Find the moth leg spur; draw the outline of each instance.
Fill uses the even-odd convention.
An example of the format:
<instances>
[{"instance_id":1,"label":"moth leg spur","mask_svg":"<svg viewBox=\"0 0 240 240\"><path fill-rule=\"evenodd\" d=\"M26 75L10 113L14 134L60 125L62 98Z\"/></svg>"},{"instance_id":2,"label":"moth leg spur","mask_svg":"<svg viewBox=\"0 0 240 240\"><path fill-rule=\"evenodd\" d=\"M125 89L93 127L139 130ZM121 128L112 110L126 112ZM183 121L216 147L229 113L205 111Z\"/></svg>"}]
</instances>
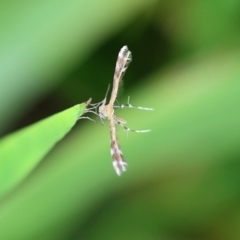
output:
<instances>
[{"instance_id":1,"label":"moth leg spur","mask_svg":"<svg viewBox=\"0 0 240 240\"><path fill-rule=\"evenodd\" d=\"M154 110L153 108L149 108L145 107L137 106L130 104L130 95L128 98L128 103L126 104L115 105L114 108L117 109L122 108L120 109L129 108L135 108L137 109L150 111Z\"/></svg>"}]
</instances>

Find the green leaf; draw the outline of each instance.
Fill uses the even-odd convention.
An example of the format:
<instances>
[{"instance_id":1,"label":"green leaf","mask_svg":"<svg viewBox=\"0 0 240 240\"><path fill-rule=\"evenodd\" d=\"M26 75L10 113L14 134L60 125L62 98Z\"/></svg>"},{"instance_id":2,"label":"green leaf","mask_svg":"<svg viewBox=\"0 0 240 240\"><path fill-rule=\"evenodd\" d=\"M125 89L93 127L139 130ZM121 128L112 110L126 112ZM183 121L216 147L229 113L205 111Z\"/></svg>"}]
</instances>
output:
<instances>
[{"instance_id":1,"label":"green leaf","mask_svg":"<svg viewBox=\"0 0 240 240\"><path fill-rule=\"evenodd\" d=\"M84 113L86 105L85 103L74 106L68 109L38 122L34 124L9 135L1 139L0 144L0 196L2 196L13 189L18 184L29 174L32 170L46 155L54 146L54 145L66 135L74 125L80 116Z\"/></svg>"}]
</instances>

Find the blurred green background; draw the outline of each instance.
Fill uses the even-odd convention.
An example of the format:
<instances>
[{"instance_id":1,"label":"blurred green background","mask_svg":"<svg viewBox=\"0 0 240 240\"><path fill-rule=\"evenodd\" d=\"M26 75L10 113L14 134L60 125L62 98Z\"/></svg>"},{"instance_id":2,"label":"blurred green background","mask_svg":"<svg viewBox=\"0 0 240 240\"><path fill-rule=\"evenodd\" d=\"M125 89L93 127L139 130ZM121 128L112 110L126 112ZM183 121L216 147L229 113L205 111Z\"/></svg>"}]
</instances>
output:
<instances>
[{"instance_id":1,"label":"blurred green background","mask_svg":"<svg viewBox=\"0 0 240 240\"><path fill-rule=\"evenodd\" d=\"M94 103L103 100L108 86L112 81L117 55L122 45L127 45L133 54L133 60L124 78L124 90L119 94L118 101L125 104L131 95L131 104L155 108L154 112L131 109L119 110L117 114L127 120L131 129L152 129L149 134L125 133L118 128L119 141L128 164L128 170L119 178L115 173L111 163L108 122L103 126L81 119L68 136L58 143L32 172L11 192L0 199L0 239L162 239L240 239L240 80L240 1L200 0L195 1L119 0L82 1L70 0L13 1L0 2L0 137L4 136L92 97ZM18 155L19 163L24 156Z\"/></svg>"}]
</instances>

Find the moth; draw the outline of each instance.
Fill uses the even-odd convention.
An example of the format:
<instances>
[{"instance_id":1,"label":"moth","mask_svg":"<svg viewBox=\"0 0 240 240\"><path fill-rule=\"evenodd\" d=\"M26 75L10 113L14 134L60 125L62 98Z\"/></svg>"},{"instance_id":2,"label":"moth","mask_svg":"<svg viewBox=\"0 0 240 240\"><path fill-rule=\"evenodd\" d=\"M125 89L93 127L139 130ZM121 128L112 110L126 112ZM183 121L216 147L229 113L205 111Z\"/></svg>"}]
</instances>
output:
<instances>
[{"instance_id":1,"label":"moth","mask_svg":"<svg viewBox=\"0 0 240 240\"><path fill-rule=\"evenodd\" d=\"M118 176L120 176L126 169L127 164L125 160L116 136L116 125L122 126L126 131L143 132L148 132L151 130L133 130L125 126L126 121L119 117L115 115L114 109L119 108L136 108L144 110L154 110L151 108L147 108L134 106L130 104L129 99L127 104L123 104L118 106L114 106L117 97L119 86L119 84L123 78L127 68L128 68L129 64L132 60L132 55L127 46L123 46L120 50L118 55L114 74L112 91L110 99L108 104L106 104L106 98L97 106L99 106L98 110L98 114L101 120L108 119L110 128L110 136L111 154L113 162L113 166Z\"/></svg>"}]
</instances>

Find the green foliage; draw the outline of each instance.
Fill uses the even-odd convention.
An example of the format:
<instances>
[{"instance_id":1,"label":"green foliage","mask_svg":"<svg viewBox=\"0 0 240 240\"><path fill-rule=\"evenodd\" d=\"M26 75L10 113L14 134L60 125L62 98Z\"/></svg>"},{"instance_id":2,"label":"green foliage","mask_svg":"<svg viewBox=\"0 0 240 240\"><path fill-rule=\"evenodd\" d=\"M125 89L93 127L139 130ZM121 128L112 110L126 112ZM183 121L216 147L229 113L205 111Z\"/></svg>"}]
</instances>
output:
<instances>
[{"instance_id":1,"label":"green foliage","mask_svg":"<svg viewBox=\"0 0 240 240\"><path fill-rule=\"evenodd\" d=\"M0 163L1 167L0 174L0 197L10 191L26 177L32 170L46 155L55 145L60 140L67 134L79 118L84 112L86 103L81 105L77 105L60 113L54 115L16 132L8 135L0 140Z\"/></svg>"},{"instance_id":2,"label":"green foliage","mask_svg":"<svg viewBox=\"0 0 240 240\"><path fill-rule=\"evenodd\" d=\"M90 122L75 128L67 138L55 145L72 127L85 108L85 104L75 106L27 127L6 135L0 141L0 239L158 239L239 239L240 209L239 183L240 179L240 109L240 49L239 40L240 32L238 23L239 1L160 1L149 0L117 1L57 1L25 1L1 4L0 51L0 131L5 132L19 117L30 116L27 112L35 107L39 113L50 106L36 107L36 101L55 89L54 94L50 94L60 109L65 109L64 101L71 106L93 96L94 103L103 99L107 86L111 81L115 59L120 48L126 44L133 53L133 60L124 78L126 91L131 97L131 104L155 108L151 112L132 109L119 110L117 114L128 121L128 126L134 129L152 129L150 133L141 134L129 133L128 137L119 129L119 140L128 165L126 173L119 177L114 172L109 151L109 134L108 123L104 126ZM125 104L126 95L118 101Z\"/></svg>"}]
</instances>

